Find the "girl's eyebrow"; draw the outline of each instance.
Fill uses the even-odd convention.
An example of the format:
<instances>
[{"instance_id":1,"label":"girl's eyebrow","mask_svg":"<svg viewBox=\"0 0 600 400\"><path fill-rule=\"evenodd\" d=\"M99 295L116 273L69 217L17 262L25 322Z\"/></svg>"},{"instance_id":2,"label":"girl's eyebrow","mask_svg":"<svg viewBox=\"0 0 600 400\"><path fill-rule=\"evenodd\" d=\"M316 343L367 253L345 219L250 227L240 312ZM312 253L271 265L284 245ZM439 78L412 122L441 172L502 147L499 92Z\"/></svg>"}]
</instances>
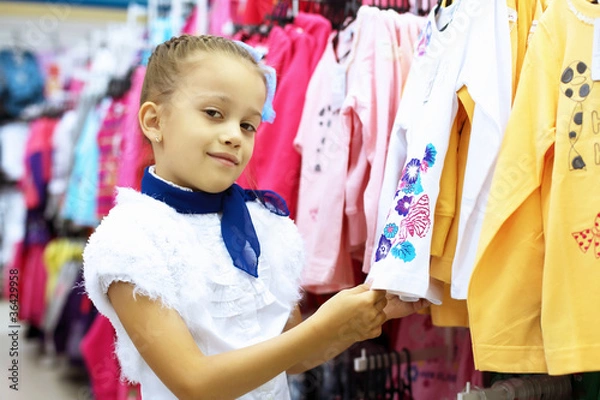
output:
<instances>
[{"instance_id":1,"label":"girl's eyebrow","mask_svg":"<svg viewBox=\"0 0 600 400\"><path fill-rule=\"evenodd\" d=\"M225 103L231 103L231 99L227 96L222 94L214 93L202 93L204 94L200 94L196 95L196 98L202 99L206 99L208 98L213 99L217 99Z\"/></svg>"},{"instance_id":2,"label":"girl's eyebrow","mask_svg":"<svg viewBox=\"0 0 600 400\"><path fill-rule=\"evenodd\" d=\"M230 97L223 94L215 93L201 93L203 94L198 94L196 95L196 99L217 99L224 103L230 104L232 101ZM262 118L262 112L254 108L250 109L250 113L254 116L254 115L258 116Z\"/></svg>"},{"instance_id":3,"label":"girl's eyebrow","mask_svg":"<svg viewBox=\"0 0 600 400\"><path fill-rule=\"evenodd\" d=\"M252 109L254 110L251 110L251 112L253 116L257 116L262 118L262 113L256 110L257 109Z\"/></svg>"}]
</instances>

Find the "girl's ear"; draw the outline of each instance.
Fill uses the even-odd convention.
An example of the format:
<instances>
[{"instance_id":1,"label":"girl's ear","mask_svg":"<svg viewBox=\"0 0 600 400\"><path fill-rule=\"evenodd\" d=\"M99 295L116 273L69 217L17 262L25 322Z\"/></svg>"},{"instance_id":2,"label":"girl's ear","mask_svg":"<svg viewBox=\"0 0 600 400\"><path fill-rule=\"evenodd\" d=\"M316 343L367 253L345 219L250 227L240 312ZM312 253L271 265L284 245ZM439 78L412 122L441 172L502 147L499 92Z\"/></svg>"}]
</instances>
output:
<instances>
[{"instance_id":1,"label":"girl's ear","mask_svg":"<svg viewBox=\"0 0 600 400\"><path fill-rule=\"evenodd\" d=\"M142 104L139 110L138 115L139 124L141 129L146 137L152 142L162 140L162 134L160 126L160 113L159 106L153 102L147 101Z\"/></svg>"}]
</instances>

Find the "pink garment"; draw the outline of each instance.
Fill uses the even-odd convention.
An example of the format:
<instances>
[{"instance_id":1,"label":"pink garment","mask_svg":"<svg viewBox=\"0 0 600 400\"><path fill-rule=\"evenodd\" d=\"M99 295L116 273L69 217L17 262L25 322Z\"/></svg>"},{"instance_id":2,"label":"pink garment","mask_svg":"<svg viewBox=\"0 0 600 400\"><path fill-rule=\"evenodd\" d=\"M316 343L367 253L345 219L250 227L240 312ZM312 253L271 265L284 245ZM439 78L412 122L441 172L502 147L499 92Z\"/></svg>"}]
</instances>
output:
<instances>
[{"instance_id":1,"label":"pink garment","mask_svg":"<svg viewBox=\"0 0 600 400\"><path fill-rule=\"evenodd\" d=\"M151 146L143 135L139 126L137 112L139 108L139 104L142 86L145 74L145 66L138 66L132 77L132 85L127 100L127 113L122 128L123 134L121 144L121 154L117 180L117 186L126 187L138 188L140 184L140 165L143 164L149 165L151 163L147 158L143 149Z\"/></svg>"},{"instance_id":2,"label":"pink garment","mask_svg":"<svg viewBox=\"0 0 600 400\"><path fill-rule=\"evenodd\" d=\"M97 203L97 216L99 220L106 216L114 204L116 182L121 153L121 142L123 135L123 126L129 112L136 112L127 108L128 104L129 91L122 99L113 100L105 116L97 136L97 140L99 152L99 157Z\"/></svg>"},{"instance_id":3,"label":"pink garment","mask_svg":"<svg viewBox=\"0 0 600 400\"><path fill-rule=\"evenodd\" d=\"M280 75L276 94L274 100L274 108L278 116L272 125L265 123L261 125L256 137L254 153L246 170L238 182L242 187L255 187L265 190L273 190L280 194L287 202L291 218L295 218L300 172L300 156L294 148L293 143L301 118L305 94L310 77L322 54L331 31L330 23L324 17L317 15L299 14L295 19L295 25L288 25L283 29L291 39L293 52L291 61L284 76ZM269 45L269 54L276 48Z\"/></svg>"},{"instance_id":4,"label":"pink garment","mask_svg":"<svg viewBox=\"0 0 600 400\"><path fill-rule=\"evenodd\" d=\"M182 28L181 33L184 34L195 35L199 32L197 32L198 22L198 9L195 5L187 18Z\"/></svg>"},{"instance_id":5,"label":"pink garment","mask_svg":"<svg viewBox=\"0 0 600 400\"><path fill-rule=\"evenodd\" d=\"M16 297L16 295L20 297L23 292L22 265L24 264L25 250L24 241L20 241L14 244L14 250L12 259L5 265L2 271L3 275L3 298L7 300L13 300L18 302L22 299ZM11 299L11 287L17 288L12 291L13 295ZM21 310L19 310L19 320L21 317Z\"/></svg>"},{"instance_id":6,"label":"pink garment","mask_svg":"<svg viewBox=\"0 0 600 400\"><path fill-rule=\"evenodd\" d=\"M129 400L142 399L139 394L138 385L132 385L126 382L120 381L120 368L114 352L115 332L109 320L102 315L98 315L95 319L92 325L82 340L80 346L81 351L91 382L92 389L95 400Z\"/></svg>"},{"instance_id":7,"label":"pink garment","mask_svg":"<svg viewBox=\"0 0 600 400\"><path fill-rule=\"evenodd\" d=\"M223 28L228 23L232 23L231 18L231 0L214 0L211 5L209 16L209 34L228 37Z\"/></svg>"},{"instance_id":8,"label":"pink garment","mask_svg":"<svg viewBox=\"0 0 600 400\"><path fill-rule=\"evenodd\" d=\"M266 16L272 13L273 8L276 3L272 0L246 0L245 5L243 16L243 24L252 25L258 25L266 20Z\"/></svg>"},{"instance_id":9,"label":"pink garment","mask_svg":"<svg viewBox=\"0 0 600 400\"><path fill-rule=\"evenodd\" d=\"M451 349L448 355L422 361L415 361L411 363L412 390L414 399L455 400L457 394L463 390L468 381L474 386L482 386L482 374L475 370L469 331L467 328L442 328L432 325L430 316L417 313L394 321L396 333L391 334L393 341L393 346L398 352L405 348L413 351L419 349L438 347L449 345ZM403 367L402 376L407 380L407 370Z\"/></svg>"},{"instance_id":10,"label":"pink garment","mask_svg":"<svg viewBox=\"0 0 600 400\"><path fill-rule=\"evenodd\" d=\"M299 13L294 19L293 26L288 26L287 29L293 29L294 26L314 37L314 48L310 58L310 72L309 76L311 76L320 60L323 54L325 49L329 44L329 38L332 31L331 22L322 16L317 14Z\"/></svg>"},{"instance_id":11,"label":"pink garment","mask_svg":"<svg viewBox=\"0 0 600 400\"><path fill-rule=\"evenodd\" d=\"M413 14L420 15L427 15L431 9L438 5L439 0L409 0L408 2L410 9ZM383 9L389 8L388 5L392 7L399 3L394 0L362 0L361 5L375 5L380 8Z\"/></svg>"},{"instance_id":12,"label":"pink garment","mask_svg":"<svg viewBox=\"0 0 600 400\"><path fill-rule=\"evenodd\" d=\"M287 73L293 57L293 44L292 39L282 27L274 26L271 30L267 39L266 45L268 52L265 58L265 62L276 69L278 80L281 80ZM246 42L251 45L256 46L258 40L255 36Z\"/></svg>"},{"instance_id":13,"label":"pink garment","mask_svg":"<svg viewBox=\"0 0 600 400\"><path fill-rule=\"evenodd\" d=\"M14 265L13 268L19 269L19 279L21 281L19 296L19 317L23 320L29 322L32 326L41 327L44 319L46 304L45 292L47 280L47 270L43 258L43 254L46 244L34 244L24 245L20 250L24 252L19 259L20 265Z\"/></svg>"},{"instance_id":14,"label":"pink garment","mask_svg":"<svg viewBox=\"0 0 600 400\"><path fill-rule=\"evenodd\" d=\"M45 206L46 192L46 185L50 181L52 168L52 152L53 148L52 139L54 130L59 120L44 117L38 119L31 123L30 130L25 149L25 169L23 178L21 182L21 188L25 197L26 205L27 209L33 209L41 206Z\"/></svg>"},{"instance_id":15,"label":"pink garment","mask_svg":"<svg viewBox=\"0 0 600 400\"><path fill-rule=\"evenodd\" d=\"M334 292L356 285L343 225L345 184L348 161L349 137L348 132L342 129L340 111L344 96L344 89L346 82L346 62L338 63L332 40L337 33L332 33L327 47L311 78L306 94L306 99L299 128L294 144L301 155L301 167L297 213L295 221L304 240L306 252L306 263L302 277L302 285L305 290L318 294ZM337 55L345 55L353 42L349 40L338 44Z\"/></svg>"},{"instance_id":16,"label":"pink garment","mask_svg":"<svg viewBox=\"0 0 600 400\"><path fill-rule=\"evenodd\" d=\"M357 17L359 36L355 56L348 73L348 80L358 82L349 89L342 109L343 121L347 130L351 132L351 146L346 193L346 213L348 220L350 247L365 245L363 271L368 272L370 268L370 263L376 229L379 194L382 184L389 137L399 103L404 82L409 70L413 52L413 45L416 41L424 19L410 13L399 14L392 10L382 11L376 8L364 6L359 9Z\"/></svg>"}]
</instances>

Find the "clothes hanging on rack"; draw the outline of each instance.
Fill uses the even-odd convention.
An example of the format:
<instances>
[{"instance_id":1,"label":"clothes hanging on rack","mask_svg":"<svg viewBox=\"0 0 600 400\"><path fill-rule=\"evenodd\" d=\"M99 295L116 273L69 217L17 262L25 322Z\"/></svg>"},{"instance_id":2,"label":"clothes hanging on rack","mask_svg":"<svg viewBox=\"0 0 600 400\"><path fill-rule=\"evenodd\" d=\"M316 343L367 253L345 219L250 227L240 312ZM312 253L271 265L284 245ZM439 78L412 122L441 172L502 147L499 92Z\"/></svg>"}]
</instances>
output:
<instances>
[{"instance_id":1,"label":"clothes hanging on rack","mask_svg":"<svg viewBox=\"0 0 600 400\"><path fill-rule=\"evenodd\" d=\"M452 298L464 299L476 246L487 195L488 177L494 166L494 154L498 151L510 108L510 72L505 62L510 56L508 29L505 18L507 9L504 1L472 4L465 0L454 2L436 15L436 9L431 12L414 60L398 113L398 119L395 126L399 151L388 153L385 179L380 202L377 243L369 278L375 288L389 290L409 299L424 297L439 305L442 297L442 284L430 277L429 264L432 235L433 210L438 199L440 177L449 142L449 131L456 115L458 90L466 85L475 103L468 158L465 173L455 258L452 268ZM476 7L477 17L470 16L471 7Z\"/></svg>"},{"instance_id":2,"label":"clothes hanging on rack","mask_svg":"<svg viewBox=\"0 0 600 400\"><path fill-rule=\"evenodd\" d=\"M551 1L538 24L527 51L510 119L494 177L476 265L469 290L468 304L477 367L486 370L510 372L545 372L555 375L600 370L600 324L596 316L600 295L595 285L600 279L600 248L599 241L600 209L594 199L600 198L597 182L600 175L600 140L597 133L597 110L600 105L600 92L595 90L592 53L594 42L594 19L600 16L600 8L584 0Z\"/></svg>"},{"instance_id":3,"label":"clothes hanging on rack","mask_svg":"<svg viewBox=\"0 0 600 400\"><path fill-rule=\"evenodd\" d=\"M356 284L356 273L353 259L362 264L366 242L369 253L368 238L374 227L374 218L389 133L404 81L409 70L413 51L423 19L411 14L400 15L394 11L364 6L358 10L357 19L349 24L344 30L334 33L318 67L312 75L300 126L294 143L302 155L297 223L306 240L308 257L303 286L313 293L327 293ZM326 191L329 196L318 195Z\"/></svg>"},{"instance_id":4,"label":"clothes hanging on rack","mask_svg":"<svg viewBox=\"0 0 600 400\"><path fill-rule=\"evenodd\" d=\"M17 48L0 50L0 120L17 118L24 109L29 105L39 103L44 100L44 79L37 60L34 54L28 50Z\"/></svg>"},{"instance_id":5,"label":"clothes hanging on rack","mask_svg":"<svg viewBox=\"0 0 600 400\"><path fill-rule=\"evenodd\" d=\"M351 248L361 248L358 256L363 262L363 272L368 272L373 248L372 244L375 240L376 218L380 192L384 174L386 154L394 121L394 116L399 106L413 59L413 50L418 40L418 34L424 23L424 18L411 14L399 14L392 10L381 10L371 7L361 7L359 14L364 11L366 24L357 40L357 48L350 66L347 79L355 84L348 86L348 90L341 112L344 129L351 132L350 153L346 186L345 213L348 221L349 243Z\"/></svg>"},{"instance_id":6,"label":"clothes hanging on rack","mask_svg":"<svg viewBox=\"0 0 600 400\"><path fill-rule=\"evenodd\" d=\"M345 178L348 162L349 137L348 132L342 129L340 109L345 95L346 77L349 56L353 45L350 32L354 32L359 21L355 21L339 34L343 39L338 42L337 48L333 47L332 39L338 33L332 33L325 51L313 73L306 92L306 99L299 127L294 140L295 149L301 154L301 165L296 223L304 241L307 254L306 266L303 272L303 287L309 291L319 293L329 293L355 285L351 256L346 244L346 236L343 227ZM338 62L339 55L347 56Z\"/></svg>"},{"instance_id":7,"label":"clothes hanging on rack","mask_svg":"<svg viewBox=\"0 0 600 400\"><path fill-rule=\"evenodd\" d=\"M246 169L238 181L241 186L248 188L258 187L276 191L285 199L290 211L290 217L295 218L296 214L300 171L300 156L294 148L293 143L300 121L308 82L326 46L331 30L330 24L323 16L300 13L295 17L293 25L287 25L283 28L275 26L269 34L269 41L279 41L275 35L285 34L289 39L285 40L290 44L286 54L280 54L287 51L269 44L265 62L275 68L280 78L274 100L273 106L283 118L276 118L273 124L262 124L259 128L256 137L254 153ZM283 68L285 73L280 72Z\"/></svg>"}]
</instances>

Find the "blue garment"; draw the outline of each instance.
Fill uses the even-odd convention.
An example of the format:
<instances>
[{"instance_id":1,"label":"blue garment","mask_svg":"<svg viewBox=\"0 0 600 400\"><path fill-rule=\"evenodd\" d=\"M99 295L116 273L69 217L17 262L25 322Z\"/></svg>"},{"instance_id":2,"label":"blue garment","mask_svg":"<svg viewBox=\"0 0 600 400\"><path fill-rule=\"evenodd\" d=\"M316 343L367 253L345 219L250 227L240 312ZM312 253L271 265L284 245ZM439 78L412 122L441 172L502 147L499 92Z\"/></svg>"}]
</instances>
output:
<instances>
[{"instance_id":1,"label":"blue garment","mask_svg":"<svg viewBox=\"0 0 600 400\"><path fill-rule=\"evenodd\" d=\"M63 218L68 219L79 225L93 227L97 226L98 222L96 210L97 205L99 163L99 150L97 142L97 135L111 100L105 99L96 107L89 112L75 149L75 157L62 212Z\"/></svg>"},{"instance_id":2,"label":"blue garment","mask_svg":"<svg viewBox=\"0 0 600 400\"><path fill-rule=\"evenodd\" d=\"M12 118L18 117L25 107L29 105L39 103L44 100L44 79L34 54L28 51L19 51L7 49L0 51L0 99L2 103L3 113Z\"/></svg>"}]
</instances>

